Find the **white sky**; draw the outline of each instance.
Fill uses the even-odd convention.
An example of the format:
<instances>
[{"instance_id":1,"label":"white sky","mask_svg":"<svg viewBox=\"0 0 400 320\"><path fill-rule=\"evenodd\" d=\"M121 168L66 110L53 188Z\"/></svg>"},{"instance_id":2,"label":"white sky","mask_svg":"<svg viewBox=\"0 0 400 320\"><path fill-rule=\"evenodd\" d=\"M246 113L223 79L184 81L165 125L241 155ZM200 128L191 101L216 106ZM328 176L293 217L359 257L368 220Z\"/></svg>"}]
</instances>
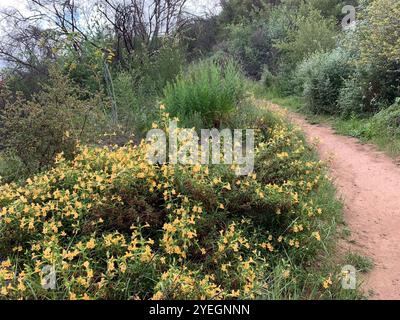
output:
<instances>
[{"instance_id":1,"label":"white sky","mask_svg":"<svg viewBox=\"0 0 400 320\"><path fill-rule=\"evenodd\" d=\"M186 7L187 11L195 14L200 15L207 13L218 13L219 9L219 0L188 0ZM19 10L22 14L27 15L29 14L28 4L31 0L0 0L0 9L10 8L14 8ZM89 4L94 2L97 0L75 0L82 3ZM1 40L2 30L2 26L5 27L5 26L0 19L0 42ZM4 65L0 58L0 70Z\"/></svg>"},{"instance_id":2,"label":"white sky","mask_svg":"<svg viewBox=\"0 0 400 320\"><path fill-rule=\"evenodd\" d=\"M0 0L0 8L4 8L11 7L16 8L21 11L24 11L25 7L26 0Z\"/></svg>"},{"instance_id":3,"label":"white sky","mask_svg":"<svg viewBox=\"0 0 400 320\"><path fill-rule=\"evenodd\" d=\"M201 13L206 12L213 9L218 6L219 0L188 0L188 2L187 6L190 11L194 11L197 13ZM0 0L0 8L5 8L10 7L15 8L21 11L22 12L27 12L27 8L26 4L28 0Z\"/></svg>"}]
</instances>

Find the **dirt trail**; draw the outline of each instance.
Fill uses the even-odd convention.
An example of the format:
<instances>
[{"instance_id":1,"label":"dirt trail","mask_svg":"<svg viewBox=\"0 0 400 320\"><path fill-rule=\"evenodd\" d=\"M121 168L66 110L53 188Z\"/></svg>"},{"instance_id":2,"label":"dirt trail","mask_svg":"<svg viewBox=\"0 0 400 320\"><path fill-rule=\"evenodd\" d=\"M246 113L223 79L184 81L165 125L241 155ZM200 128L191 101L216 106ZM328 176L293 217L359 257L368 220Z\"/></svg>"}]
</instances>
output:
<instances>
[{"instance_id":1,"label":"dirt trail","mask_svg":"<svg viewBox=\"0 0 400 320\"><path fill-rule=\"evenodd\" d=\"M373 270L368 274L362 289L367 293L372 290L374 294L371 299L393 299L400 300L400 168L392 159L380 152L373 145L363 145L356 139L335 134L331 128L323 125L310 125L302 116L288 111L287 117L302 128L309 141L319 140L317 148L321 158L330 161L330 173L341 197L344 201L345 207L345 220L352 233L353 244L347 244L348 248L355 249L359 252L373 259L375 265ZM276 105L268 104L271 109L282 111L282 108Z\"/></svg>"}]
</instances>

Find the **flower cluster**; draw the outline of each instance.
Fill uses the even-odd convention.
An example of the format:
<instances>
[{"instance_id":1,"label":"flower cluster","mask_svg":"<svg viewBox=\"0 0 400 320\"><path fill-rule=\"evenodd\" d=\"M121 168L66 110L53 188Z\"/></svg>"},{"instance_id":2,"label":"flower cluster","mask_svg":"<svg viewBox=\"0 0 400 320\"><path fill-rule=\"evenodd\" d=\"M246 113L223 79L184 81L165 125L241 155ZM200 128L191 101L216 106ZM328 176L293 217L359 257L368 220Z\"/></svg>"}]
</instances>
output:
<instances>
[{"instance_id":1,"label":"flower cluster","mask_svg":"<svg viewBox=\"0 0 400 320\"><path fill-rule=\"evenodd\" d=\"M19 184L7 184L0 186L0 298L7 299L251 299L262 297L268 289L274 265L290 252L301 253L322 241L317 220L325 211L308 199L324 178L321 163L310 160L309 152L296 132L281 124L266 130L257 130L257 169L251 175L238 178L234 173L234 167L219 165L207 166L159 165L149 164L146 158L146 143L116 148L102 148L79 146L80 150L73 161L66 161L61 154L57 156L55 168ZM50 276L54 276L55 284L52 289L45 286ZM55 273L49 274L49 267Z\"/></svg>"}]
</instances>

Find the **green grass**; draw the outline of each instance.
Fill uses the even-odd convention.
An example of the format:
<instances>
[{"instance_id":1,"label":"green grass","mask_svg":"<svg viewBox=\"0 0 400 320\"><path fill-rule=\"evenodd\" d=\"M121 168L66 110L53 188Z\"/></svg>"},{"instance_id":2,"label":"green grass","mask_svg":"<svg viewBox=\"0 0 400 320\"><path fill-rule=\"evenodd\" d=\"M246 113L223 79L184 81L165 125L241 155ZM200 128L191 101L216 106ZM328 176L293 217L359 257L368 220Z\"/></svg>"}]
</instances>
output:
<instances>
[{"instance_id":1,"label":"green grass","mask_svg":"<svg viewBox=\"0 0 400 320\"><path fill-rule=\"evenodd\" d=\"M336 196L336 189L329 180L325 180L323 184L311 196L309 200L314 202L316 206L322 206L330 214L321 216L319 228L321 230L322 240L322 249L317 252L311 252L305 255L303 263L294 263L292 254L288 253L284 263L279 267L275 268L270 277L274 279L273 284L264 298L270 300L294 299L295 300L361 300L366 298L361 292L360 287L362 283L358 283L358 287L354 290L349 290L343 289L339 278L343 267L349 264L348 256L336 255L336 249L344 227L343 212L343 206ZM286 279L282 276L287 266L290 266L293 277ZM333 283L329 288L325 289L322 286L323 282L330 276ZM360 271L362 266L360 258L355 265ZM313 159L318 155L314 154Z\"/></svg>"},{"instance_id":2,"label":"green grass","mask_svg":"<svg viewBox=\"0 0 400 320\"><path fill-rule=\"evenodd\" d=\"M363 117L358 117L354 115L349 118L342 118L337 116L333 116L318 114L320 115L313 114L305 110L303 99L298 96L289 96L285 97L279 94L279 92L275 90L267 90L259 85L254 85L254 92L256 96L270 101L292 111L298 112L303 114L311 124L328 124L334 129L337 134L353 137L358 139L363 143L371 143L377 146L379 150L383 151L391 157L396 158L400 156L400 138L397 136L390 135L387 130L378 128L374 125L377 116Z\"/></svg>"},{"instance_id":3,"label":"green grass","mask_svg":"<svg viewBox=\"0 0 400 320\"><path fill-rule=\"evenodd\" d=\"M303 105L303 100L301 97L297 96L287 96L285 97L279 94L280 93L276 90L268 90L268 91L260 85L252 83L252 87L253 91L256 97L259 98L265 99L272 102L272 103L277 104L294 111L299 111Z\"/></svg>"},{"instance_id":4,"label":"green grass","mask_svg":"<svg viewBox=\"0 0 400 320\"><path fill-rule=\"evenodd\" d=\"M296 276L294 281L287 283L276 274L274 275L275 279L281 279L281 283L270 289L270 294L266 299L278 299L284 297L281 291L285 288L289 288L292 295L290 299L336 299L343 300L366 299L359 287L355 290L344 290L341 286L341 282L336 279L341 273L341 268L349 263L346 256L336 254L339 239L349 235L350 231L346 228L343 216L343 206L336 196L336 189L330 181L326 180L325 182L312 197L312 200L316 206L322 205L330 214L323 219L321 219L319 228L324 236L322 242L322 249L309 261L307 261L307 266L302 266L292 271ZM260 85L253 84L252 89L256 98L270 101L292 111L305 113L302 109L303 105L303 101L301 97L296 96L282 97L275 91L266 92ZM323 282L330 274L334 283L328 289L321 289ZM309 121L318 123L327 120L322 117L306 114ZM319 158L315 150L313 151L313 159ZM290 261L290 254L287 259Z\"/></svg>"},{"instance_id":5,"label":"green grass","mask_svg":"<svg viewBox=\"0 0 400 320\"><path fill-rule=\"evenodd\" d=\"M366 118L359 118L353 117L349 119L332 118L328 121L338 134L340 134L357 138L364 143L372 143L377 146L379 150L383 151L393 158L400 156L400 141L399 137L392 136L385 130L378 130L374 128L373 123L374 117Z\"/></svg>"},{"instance_id":6,"label":"green grass","mask_svg":"<svg viewBox=\"0 0 400 320\"><path fill-rule=\"evenodd\" d=\"M357 270L358 271L362 273L366 273L372 270L374 266L374 264L372 260L368 257L363 256L357 253L349 253L345 256L345 260L348 265L350 265L354 266Z\"/></svg>"}]
</instances>

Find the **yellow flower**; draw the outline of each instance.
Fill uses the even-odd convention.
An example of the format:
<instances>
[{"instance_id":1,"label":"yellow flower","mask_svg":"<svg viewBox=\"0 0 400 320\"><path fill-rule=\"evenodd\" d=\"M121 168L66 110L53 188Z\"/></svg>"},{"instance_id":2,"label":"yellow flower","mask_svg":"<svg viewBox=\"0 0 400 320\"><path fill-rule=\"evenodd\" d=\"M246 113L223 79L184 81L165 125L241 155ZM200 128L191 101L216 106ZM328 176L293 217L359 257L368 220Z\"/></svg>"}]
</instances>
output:
<instances>
[{"instance_id":1,"label":"yellow flower","mask_svg":"<svg viewBox=\"0 0 400 320\"><path fill-rule=\"evenodd\" d=\"M86 247L88 249L94 249L96 244L95 238L94 240L93 238L91 239L87 242Z\"/></svg>"},{"instance_id":2,"label":"yellow flower","mask_svg":"<svg viewBox=\"0 0 400 320\"><path fill-rule=\"evenodd\" d=\"M4 286L4 288L3 286L0 292L1 295L6 296L8 294L7 287Z\"/></svg>"},{"instance_id":3,"label":"yellow flower","mask_svg":"<svg viewBox=\"0 0 400 320\"><path fill-rule=\"evenodd\" d=\"M18 290L22 292L23 292L27 289L26 288L22 281L19 281L19 283L17 287Z\"/></svg>"},{"instance_id":4,"label":"yellow flower","mask_svg":"<svg viewBox=\"0 0 400 320\"><path fill-rule=\"evenodd\" d=\"M161 275L161 279L165 281L166 280L168 279L169 275L167 272L165 272Z\"/></svg>"},{"instance_id":5,"label":"yellow flower","mask_svg":"<svg viewBox=\"0 0 400 320\"><path fill-rule=\"evenodd\" d=\"M332 281L330 276L329 278L328 278L323 281L323 285L324 289L328 289L332 284Z\"/></svg>"},{"instance_id":6,"label":"yellow flower","mask_svg":"<svg viewBox=\"0 0 400 320\"><path fill-rule=\"evenodd\" d=\"M200 172L201 168L201 165L200 164L196 164L193 168L193 173L197 173Z\"/></svg>"},{"instance_id":7,"label":"yellow flower","mask_svg":"<svg viewBox=\"0 0 400 320\"><path fill-rule=\"evenodd\" d=\"M162 300L164 297L163 293L160 291L157 292L153 295L152 300Z\"/></svg>"},{"instance_id":8,"label":"yellow flower","mask_svg":"<svg viewBox=\"0 0 400 320\"><path fill-rule=\"evenodd\" d=\"M126 272L127 266L125 263L121 263L119 267L120 271L124 274Z\"/></svg>"},{"instance_id":9,"label":"yellow flower","mask_svg":"<svg viewBox=\"0 0 400 320\"><path fill-rule=\"evenodd\" d=\"M77 300L77 297L75 293L71 292L69 296L69 300Z\"/></svg>"},{"instance_id":10,"label":"yellow flower","mask_svg":"<svg viewBox=\"0 0 400 320\"><path fill-rule=\"evenodd\" d=\"M185 234L187 234L188 239L192 239L196 236L196 232L189 231Z\"/></svg>"},{"instance_id":11,"label":"yellow flower","mask_svg":"<svg viewBox=\"0 0 400 320\"><path fill-rule=\"evenodd\" d=\"M312 235L317 241L321 241L321 237L319 232L317 231L318 232L313 232Z\"/></svg>"},{"instance_id":12,"label":"yellow flower","mask_svg":"<svg viewBox=\"0 0 400 320\"><path fill-rule=\"evenodd\" d=\"M240 296L240 292L238 289L237 291L233 290L231 292L231 297L232 297L236 298Z\"/></svg>"},{"instance_id":13,"label":"yellow flower","mask_svg":"<svg viewBox=\"0 0 400 320\"><path fill-rule=\"evenodd\" d=\"M145 177L145 173L141 172L137 174L137 178L140 179L144 179Z\"/></svg>"},{"instance_id":14,"label":"yellow flower","mask_svg":"<svg viewBox=\"0 0 400 320\"><path fill-rule=\"evenodd\" d=\"M287 279L288 277L289 279L290 274L290 270L284 270L282 274L283 278Z\"/></svg>"},{"instance_id":15,"label":"yellow flower","mask_svg":"<svg viewBox=\"0 0 400 320\"><path fill-rule=\"evenodd\" d=\"M112 258L108 261L107 266L107 271L109 272L113 272L115 269L114 263L114 259Z\"/></svg>"}]
</instances>

